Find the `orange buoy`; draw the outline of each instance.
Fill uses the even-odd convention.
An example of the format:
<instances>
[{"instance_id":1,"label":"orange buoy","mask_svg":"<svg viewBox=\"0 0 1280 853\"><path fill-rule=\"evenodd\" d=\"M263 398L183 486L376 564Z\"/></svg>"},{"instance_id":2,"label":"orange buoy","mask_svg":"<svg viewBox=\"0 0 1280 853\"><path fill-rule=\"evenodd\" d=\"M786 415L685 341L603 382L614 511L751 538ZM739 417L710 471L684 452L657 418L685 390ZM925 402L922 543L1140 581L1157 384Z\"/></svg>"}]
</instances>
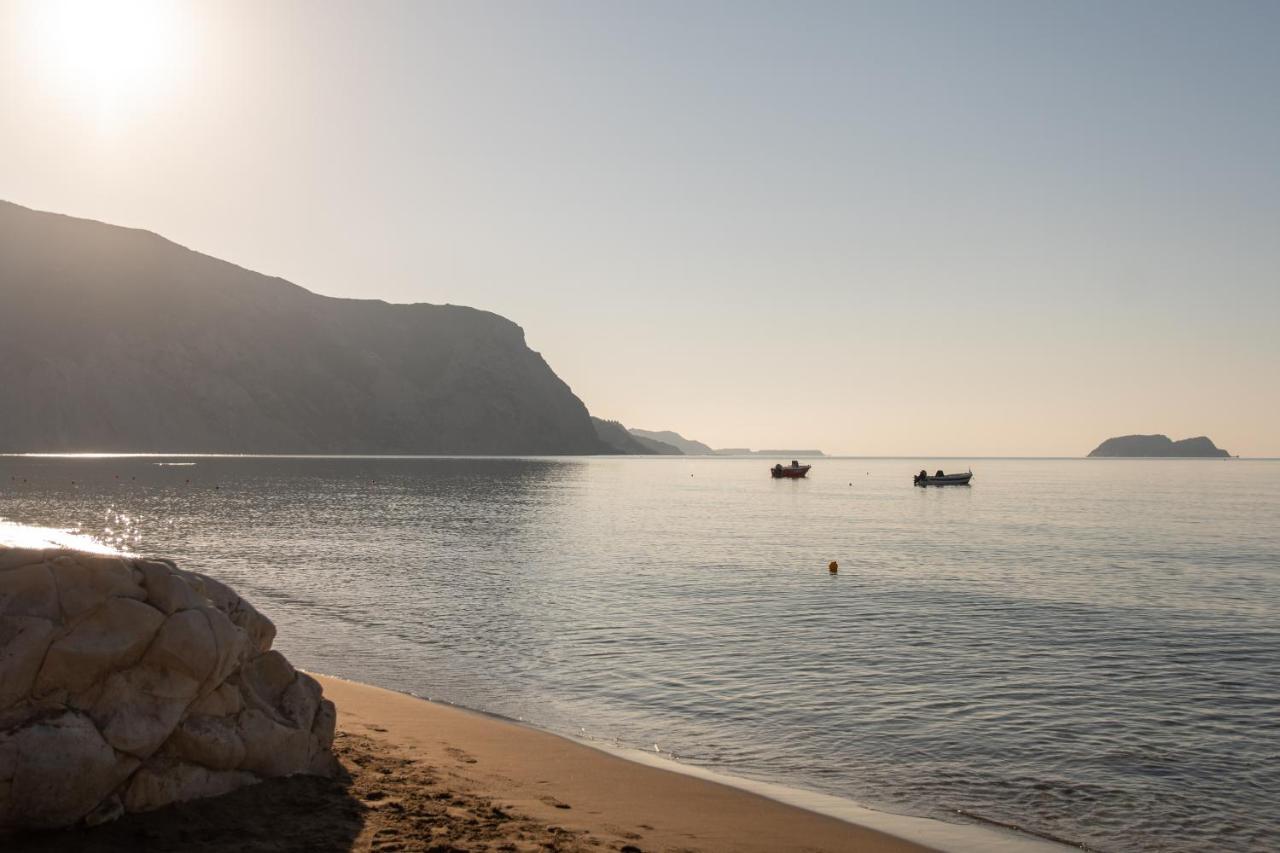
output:
<instances>
[{"instance_id":1,"label":"orange buoy","mask_svg":"<svg viewBox=\"0 0 1280 853\"><path fill-rule=\"evenodd\" d=\"M828 566L829 572L831 574L838 574L838 565L837 561L831 561Z\"/></svg>"}]
</instances>

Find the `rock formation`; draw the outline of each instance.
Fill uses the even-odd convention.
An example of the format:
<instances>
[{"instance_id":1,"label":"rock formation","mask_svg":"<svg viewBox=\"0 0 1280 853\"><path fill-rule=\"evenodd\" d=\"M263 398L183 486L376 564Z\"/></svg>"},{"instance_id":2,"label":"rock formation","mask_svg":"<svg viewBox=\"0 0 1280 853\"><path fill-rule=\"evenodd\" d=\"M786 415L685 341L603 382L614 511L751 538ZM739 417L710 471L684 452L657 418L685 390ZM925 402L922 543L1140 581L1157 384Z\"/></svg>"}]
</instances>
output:
<instances>
[{"instance_id":1,"label":"rock formation","mask_svg":"<svg viewBox=\"0 0 1280 853\"><path fill-rule=\"evenodd\" d=\"M598 440L584 404L526 342L522 328L497 314L459 306L422 304L396 305L376 300L331 298L184 248L152 233L42 212L0 201L0 385L9 404L0 406L0 452L169 452L574 454L609 452Z\"/></svg>"},{"instance_id":2,"label":"rock formation","mask_svg":"<svg viewBox=\"0 0 1280 853\"><path fill-rule=\"evenodd\" d=\"M1207 437L1202 436L1175 441L1162 434L1154 435L1132 435L1109 438L1091 452L1089 457L1168 457L1191 458L1226 458L1230 455L1227 451L1219 448Z\"/></svg>"},{"instance_id":3,"label":"rock formation","mask_svg":"<svg viewBox=\"0 0 1280 853\"><path fill-rule=\"evenodd\" d=\"M205 575L179 570L171 562L52 549L13 548L0 544L0 830L67 826L83 820L93 825L127 812L151 810L173 802L220 794L265 778L301 773L328 775L333 769L334 706L322 697L320 685L271 649L276 627L228 587Z\"/></svg>"}]
</instances>

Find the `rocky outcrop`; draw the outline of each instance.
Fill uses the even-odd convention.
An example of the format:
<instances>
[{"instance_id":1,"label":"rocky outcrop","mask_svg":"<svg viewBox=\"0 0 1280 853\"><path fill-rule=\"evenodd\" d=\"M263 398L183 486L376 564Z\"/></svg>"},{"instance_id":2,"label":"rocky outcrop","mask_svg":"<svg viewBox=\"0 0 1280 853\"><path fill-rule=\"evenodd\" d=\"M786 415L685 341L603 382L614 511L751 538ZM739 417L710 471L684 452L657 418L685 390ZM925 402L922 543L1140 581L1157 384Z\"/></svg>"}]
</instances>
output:
<instances>
[{"instance_id":1,"label":"rocky outcrop","mask_svg":"<svg viewBox=\"0 0 1280 853\"><path fill-rule=\"evenodd\" d=\"M320 685L271 649L275 626L228 587L208 576L179 570L172 562L52 549L11 548L0 544L0 831L104 822L122 813L151 810L173 802L221 794L264 778L303 773L327 775L333 771L334 706L322 697Z\"/></svg>"},{"instance_id":2,"label":"rocky outcrop","mask_svg":"<svg viewBox=\"0 0 1280 853\"><path fill-rule=\"evenodd\" d=\"M520 326L493 313L453 305L391 304L373 299L334 299L184 248L151 233L32 210L0 201L0 384L8 404L0 405L0 452L154 452L584 454L609 451L598 441L584 404L526 341Z\"/></svg>"},{"instance_id":3,"label":"rocky outcrop","mask_svg":"<svg viewBox=\"0 0 1280 853\"><path fill-rule=\"evenodd\" d=\"M1219 448L1208 437L1202 436L1175 441L1162 434L1154 435L1131 435L1110 438L1103 442L1088 455L1092 457L1167 457L1190 458L1226 458L1230 455L1227 451Z\"/></svg>"}]
</instances>

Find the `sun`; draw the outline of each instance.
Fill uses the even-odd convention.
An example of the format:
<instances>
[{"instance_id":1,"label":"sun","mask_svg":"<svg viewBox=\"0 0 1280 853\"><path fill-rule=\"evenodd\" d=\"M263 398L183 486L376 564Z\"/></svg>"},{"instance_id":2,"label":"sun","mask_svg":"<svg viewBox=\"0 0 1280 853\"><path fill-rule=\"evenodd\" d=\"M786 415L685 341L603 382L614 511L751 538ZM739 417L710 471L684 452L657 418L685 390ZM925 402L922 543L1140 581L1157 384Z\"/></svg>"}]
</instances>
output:
<instances>
[{"instance_id":1,"label":"sun","mask_svg":"<svg viewBox=\"0 0 1280 853\"><path fill-rule=\"evenodd\" d=\"M29 68L50 87L50 94L72 99L77 109L89 109L100 119L115 119L145 107L159 95L171 90L185 63L185 30L181 4L157 0L37 0L27 6L29 18L25 31L28 50L26 58Z\"/></svg>"}]
</instances>

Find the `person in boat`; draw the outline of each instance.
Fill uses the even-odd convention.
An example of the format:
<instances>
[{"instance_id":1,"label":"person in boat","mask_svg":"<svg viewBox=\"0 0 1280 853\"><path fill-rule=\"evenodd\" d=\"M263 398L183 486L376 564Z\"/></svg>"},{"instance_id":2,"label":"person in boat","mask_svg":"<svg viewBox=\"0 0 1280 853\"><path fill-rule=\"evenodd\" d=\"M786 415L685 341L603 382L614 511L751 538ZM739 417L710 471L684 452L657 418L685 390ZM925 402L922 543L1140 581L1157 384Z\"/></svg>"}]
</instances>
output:
<instances>
[{"instance_id":1,"label":"person in boat","mask_svg":"<svg viewBox=\"0 0 1280 853\"><path fill-rule=\"evenodd\" d=\"M790 467L794 469L799 467L799 464L797 460L792 460L791 463Z\"/></svg>"},{"instance_id":2,"label":"person in boat","mask_svg":"<svg viewBox=\"0 0 1280 853\"><path fill-rule=\"evenodd\" d=\"M774 470L777 475L781 475L783 468L780 462L774 466Z\"/></svg>"},{"instance_id":3,"label":"person in boat","mask_svg":"<svg viewBox=\"0 0 1280 853\"><path fill-rule=\"evenodd\" d=\"M936 477L940 478L944 476L944 472L940 469L936 472Z\"/></svg>"}]
</instances>

